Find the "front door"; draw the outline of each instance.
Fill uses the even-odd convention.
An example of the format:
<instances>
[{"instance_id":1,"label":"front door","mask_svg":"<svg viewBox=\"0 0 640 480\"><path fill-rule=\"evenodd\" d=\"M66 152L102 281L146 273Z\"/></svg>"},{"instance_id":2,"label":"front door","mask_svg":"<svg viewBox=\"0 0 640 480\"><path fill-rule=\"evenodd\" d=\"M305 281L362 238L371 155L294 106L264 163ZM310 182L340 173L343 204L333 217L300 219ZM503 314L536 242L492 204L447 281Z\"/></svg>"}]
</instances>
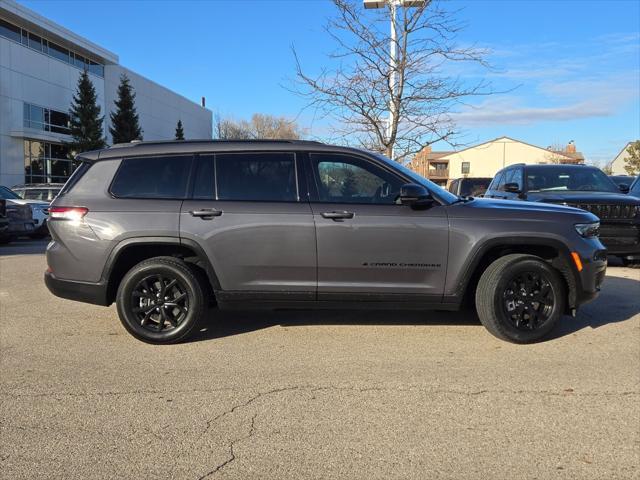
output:
<instances>
[{"instance_id":1,"label":"front door","mask_svg":"<svg viewBox=\"0 0 640 480\"><path fill-rule=\"evenodd\" d=\"M314 299L316 287L316 246L315 229L309 203L300 199L296 153L288 152L252 152L248 153L224 153L199 156L191 198L183 202L180 218L181 237L197 242L205 251L217 275L221 288L233 298L272 299Z\"/></svg>"},{"instance_id":2,"label":"front door","mask_svg":"<svg viewBox=\"0 0 640 480\"><path fill-rule=\"evenodd\" d=\"M323 300L347 298L356 294L372 294L371 300L399 299L408 296L417 300L438 301L443 292L448 251L448 222L445 210L441 205L419 210L395 203L401 186L408 181L383 165L367 157L338 153L310 153L308 162L312 187L312 207L317 236L318 266L318 299Z\"/></svg>"}]
</instances>

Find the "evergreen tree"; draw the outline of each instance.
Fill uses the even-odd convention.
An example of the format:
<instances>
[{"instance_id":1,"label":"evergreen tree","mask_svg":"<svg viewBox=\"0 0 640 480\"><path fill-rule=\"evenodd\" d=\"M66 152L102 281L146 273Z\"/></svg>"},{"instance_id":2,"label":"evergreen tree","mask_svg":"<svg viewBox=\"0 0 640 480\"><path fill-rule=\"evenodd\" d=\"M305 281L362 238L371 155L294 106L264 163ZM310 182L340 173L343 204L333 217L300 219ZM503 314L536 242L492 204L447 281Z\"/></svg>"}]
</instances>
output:
<instances>
[{"instance_id":1,"label":"evergreen tree","mask_svg":"<svg viewBox=\"0 0 640 480\"><path fill-rule=\"evenodd\" d=\"M130 84L128 77L123 74L120 79L120 83L117 90L116 111L110 113L111 125L109 129L112 136L114 144L119 143L127 143L133 140L142 140L142 130L139 124L139 118L135 106L135 93Z\"/></svg>"},{"instance_id":2,"label":"evergreen tree","mask_svg":"<svg viewBox=\"0 0 640 480\"><path fill-rule=\"evenodd\" d=\"M97 103L97 97L95 89L85 69L79 77L76 93L73 97L73 101L69 110L69 125L72 141L68 143L71 159L79 153L91 150L100 149L105 147L105 140L103 134L103 118L105 117L100 116L101 108Z\"/></svg>"},{"instance_id":3,"label":"evergreen tree","mask_svg":"<svg viewBox=\"0 0 640 480\"><path fill-rule=\"evenodd\" d=\"M185 140L183 126L181 120L178 120L175 132L175 139L178 140Z\"/></svg>"}]
</instances>

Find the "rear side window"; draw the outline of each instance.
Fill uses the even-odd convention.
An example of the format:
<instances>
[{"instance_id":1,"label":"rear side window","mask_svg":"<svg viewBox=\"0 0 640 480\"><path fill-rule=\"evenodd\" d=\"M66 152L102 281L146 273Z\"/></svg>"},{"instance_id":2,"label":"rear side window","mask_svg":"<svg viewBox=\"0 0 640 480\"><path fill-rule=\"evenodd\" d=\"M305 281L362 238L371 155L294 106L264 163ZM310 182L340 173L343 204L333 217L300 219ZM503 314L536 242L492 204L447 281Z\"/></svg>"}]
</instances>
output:
<instances>
[{"instance_id":1,"label":"rear side window","mask_svg":"<svg viewBox=\"0 0 640 480\"><path fill-rule=\"evenodd\" d=\"M82 162L74 171L62 188L59 193L59 195L63 195L69 192L73 188L89 169L91 166L91 164L87 162Z\"/></svg>"},{"instance_id":2,"label":"rear side window","mask_svg":"<svg viewBox=\"0 0 640 480\"><path fill-rule=\"evenodd\" d=\"M217 194L217 200L277 201L298 201L295 159L294 153L239 153L215 154Z\"/></svg>"},{"instance_id":3,"label":"rear side window","mask_svg":"<svg viewBox=\"0 0 640 480\"><path fill-rule=\"evenodd\" d=\"M117 172L111 186L111 193L115 196L121 198L147 198L180 199L185 197L191 164L192 156L166 156L162 157L151 157L129 158L124 159Z\"/></svg>"}]
</instances>

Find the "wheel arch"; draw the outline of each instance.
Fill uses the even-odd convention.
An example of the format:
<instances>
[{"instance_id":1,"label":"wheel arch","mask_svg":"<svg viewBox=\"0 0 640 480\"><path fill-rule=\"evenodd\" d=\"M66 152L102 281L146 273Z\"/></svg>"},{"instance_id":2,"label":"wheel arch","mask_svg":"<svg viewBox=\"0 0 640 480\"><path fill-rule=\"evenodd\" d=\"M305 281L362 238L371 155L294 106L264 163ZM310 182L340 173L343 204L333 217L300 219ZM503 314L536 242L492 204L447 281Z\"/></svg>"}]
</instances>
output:
<instances>
[{"instance_id":1,"label":"wheel arch","mask_svg":"<svg viewBox=\"0 0 640 480\"><path fill-rule=\"evenodd\" d=\"M535 255L547 261L560 272L567 289L567 307L570 309L575 307L577 302L577 278L575 270L569 262L570 250L563 242L555 238L541 237L498 237L483 242L470 257L465 265L454 295L460 299L463 304L469 305L473 300L477 283L481 275L492 262L505 255L517 253Z\"/></svg>"},{"instance_id":2,"label":"wheel arch","mask_svg":"<svg viewBox=\"0 0 640 480\"><path fill-rule=\"evenodd\" d=\"M107 286L106 298L108 303L113 303L120 283L125 274L136 264L147 259L159 256L172 256L183 260L196 268L208 287L207 291L215 301L215 291L220 289L219 280L203 249L194 241L182 239L175 237L137 237L123 240L116 245L112 250L103 269L102 280Z\"/></svg>"}]
</instances>

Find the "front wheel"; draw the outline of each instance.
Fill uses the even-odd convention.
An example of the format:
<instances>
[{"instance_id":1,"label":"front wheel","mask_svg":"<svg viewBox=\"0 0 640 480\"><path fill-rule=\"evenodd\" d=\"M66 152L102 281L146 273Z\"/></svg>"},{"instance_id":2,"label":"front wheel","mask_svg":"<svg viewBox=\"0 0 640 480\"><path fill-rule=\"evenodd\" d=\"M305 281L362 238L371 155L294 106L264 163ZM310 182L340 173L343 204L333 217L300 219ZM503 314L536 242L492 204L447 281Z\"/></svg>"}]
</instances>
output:
<instances>
[{"instance_id":1,"label":"front wheel","mask_svg":"<svg viewBox=\"0 0 640 480\"><path fill-rule=\"evenodd\" d=\"M174 343L186 338L198 323L205 310L205 301L202 287L194 273L184 261L173 257L156 257L141 262L133 267L124 277L119 286L116 300L119 317L126 330L141 341L154 344Z\"/></svg>"},{"instance_id":2,"label":"front wheel","mask_svg":"<svg viewBox=\"0 0 640 480\"><path fill-rule=\"evenodd\" d=\"M486 269L479 280L476 295L476 308L481 322L495 337L515 343L531 343L539 340L549 333L564 312L566 300L565 285L558 272L541 258L532 255L518 254L510 254L496 260Z\"/></svg>"}]
</instances>

